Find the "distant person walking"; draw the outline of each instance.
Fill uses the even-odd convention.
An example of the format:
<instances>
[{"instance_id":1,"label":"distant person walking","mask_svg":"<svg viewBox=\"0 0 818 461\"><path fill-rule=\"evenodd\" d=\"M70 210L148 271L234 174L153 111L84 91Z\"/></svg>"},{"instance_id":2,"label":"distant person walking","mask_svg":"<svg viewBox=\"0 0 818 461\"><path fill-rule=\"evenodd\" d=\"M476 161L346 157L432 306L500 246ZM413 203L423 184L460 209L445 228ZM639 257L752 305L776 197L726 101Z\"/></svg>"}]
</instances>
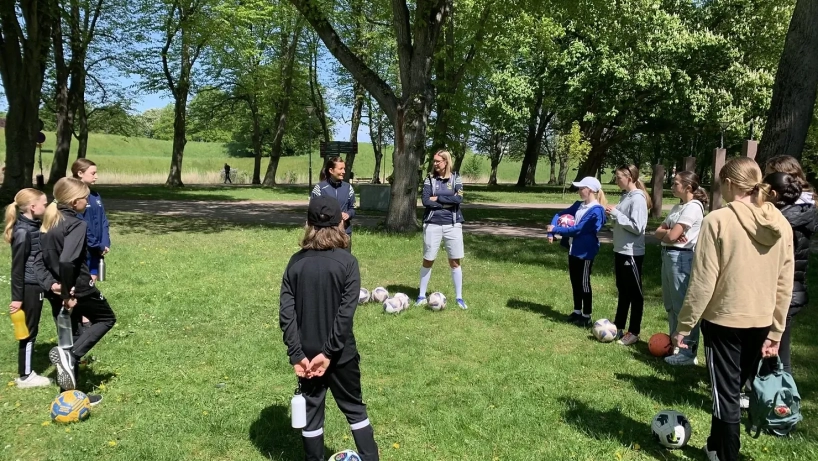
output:
<instances>
[{"instance_id":1,"label":"distant person walking","mask_svg":"<svg viewBox=\"0 0 818 461\"><path fill-rule=\"evenodd\" d=\"M228 183L232 184L232 179L231 181L230 174L231 168L229 164L225 163L224 168L224 175L225 179L224 180L224 184Z\"/></svg>"}]
</instances>

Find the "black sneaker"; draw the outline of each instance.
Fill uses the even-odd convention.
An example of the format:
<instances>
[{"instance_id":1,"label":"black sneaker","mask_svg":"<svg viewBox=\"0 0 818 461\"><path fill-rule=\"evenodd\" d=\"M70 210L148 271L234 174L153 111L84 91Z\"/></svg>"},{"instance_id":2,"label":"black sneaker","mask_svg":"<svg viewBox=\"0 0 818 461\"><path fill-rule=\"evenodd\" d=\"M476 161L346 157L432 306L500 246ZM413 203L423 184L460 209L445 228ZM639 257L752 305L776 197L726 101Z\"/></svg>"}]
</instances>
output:
<instances>
[{"instance_id":1,"label":"black sneaker","mask_svg":"<svg viewBox=\"0 0 818 461\"><path fill-rule=\"evenodd\" d=\"M74 374L74 358L70 351L57 347L53 347L49 353L49 358L51 362L55 366L57 373L57 382L61 389L68 390L72 390L76 389L76 378Z\"/></svg>"},{"instance_id":2,"label":"black sneaker","mask_svg":"<svg viewBox=\"0 0 818 461\"><path fill-rule=\"evenodd\" d=\"M565 320L569 323L574 323L581 319L582 315L575 312L572 312Z\"/></svg>"},{"instance_id":3,"label":"black sneaker","mask_svg":"<svg viewBox=\"0 0 818 461\"><path fill-rule=\"evenodd\" d=\"M87 394L91 407L99 405L102 401L103 400L103 396L102 395L94 394Z\"/></svg>"},{"instance_id":4,"label":"black sneaker","mask_svg":"<svg viewBox=\"0 0 818 461\"><path fill-rule=\"evenodd\" d=\"M593 325L593 321L592 321L591 317L585 317L581 315L580 315L578 319L571 323L579 327L588 328L589 328Z\"/></svg>"}]
</instances>

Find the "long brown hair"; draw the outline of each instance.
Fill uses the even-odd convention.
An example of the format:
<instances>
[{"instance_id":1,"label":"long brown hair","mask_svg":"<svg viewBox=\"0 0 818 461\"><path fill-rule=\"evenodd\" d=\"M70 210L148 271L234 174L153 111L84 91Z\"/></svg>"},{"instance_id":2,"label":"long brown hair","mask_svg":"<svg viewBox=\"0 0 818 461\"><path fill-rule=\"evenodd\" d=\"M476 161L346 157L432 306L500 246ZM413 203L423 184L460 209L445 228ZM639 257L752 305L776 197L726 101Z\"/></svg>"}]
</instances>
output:
<instances>
[{"instance_id":1,"label":"long brown hair","mask_svg":"<svg viewBox=\"0 0 818 461\"><path fill-rule=\"evenodd\" d=\"M327 159L327 160L324 166L320 171L319 180L322 181L326 180L330 177L329 170L336 168L338 163L345 163L343 159L339 156L335 156Z\"/></svg>"},{"instance_id":2,"label":"long brown hair","mask_svg":"<svg viewBox=\"0 0 818 461\"><path fill-rule=\"evenodd\" d=\"M58 203L67 206L72 207L76 201L88 197L90 191L87 185L79 179L66 177L58 180L53 189L54 201L47 207L42 220L41 232L46 233L59 224L63 218L62 214L58 209Z\"/></svg>"},{"instance_id":3,"label":"long brown hair","mask_svg":"<svg viewBox=\"0 0 818 461\"><path fill-rule=\"evenodd\" d=\"M812 192L814 190L807 180L802 168L797 159L788 155L781 155L770 158L766 163L765 169L788 174L794 178L798 182L801 187L802 191Z\"/></svg>"},{"instance_id":4,"label":"long brown hair","mask_svg":"<svg viewBox=\"0 0 818 461\"><path fill-rule=\"evenodd\" d=\"M305 227L305 232L303 237L300 242L300 248L308 250L328 250L336 248L347 248L349 245L349 238L340 226L321 227L317 227L307 224Z\"/></svg>"},{"instance_id":5,"label":"long brown hair","mask_svg":"<svg viewBox=\"0 0 818 461\"><path fill-rule=\"evenodd\" d=\"M72 164L71 168L72 174L74 178L79 178L79 175L84 173L86 171L92 166L97 166L94 162L85 158L79 158Z\"/></svg>"},{"instance_id":6,"label":"long brown hair","mask_svg":"<svg viewBox=\"0 0 818 461\"><path fill-rule=\"evenodd\" d=\"M17 220L18 214L27 212L30 205L44 195L42 191L31 188L26 188L18 191L14 198L14 202L7 206L5 212L5 219L4 240L8 243L12 242L13 227Z\"/></svg>"},{"instance_id":7,"label":"long brown hair","mask_svg":"<svg viewBox=\"0 0 818 461\"><path fill-rule=\"evenodd\" d=\"M708 193L704 188L700 186L700 181L698 176L695 172L688 171L677 172L676 177L682 185L682 186L690 188L694 199L698 200L706 209L709 201Z\"/></svg>"},{"instance_id":8,"label":"long brown hair","mask_svg":"<svg viewBox=\"0 0 818 461\"><path fill-rule=\"evenodd\" d=\"M645 186L639 177L639 170L637 166L633 164L623 165L616 169L616 171L627 175L635 184L638 189L642 191L645 197L648 210L652 209L652 201L650 196L647 191Z\"/></svg>"},{"instance_id":9,"label":"long brown hair","mask_svg":"<svg viewBox=\"0 0 818 461\"><path fill-rule=\"evenodd\" d=\"M764 202L766 197L770 195L771 187L769 184L763 183L761 170L755 160L745 157L737 157L729 160L722 168L719 173L719 179L723 183L729 179L736 189L741 192L752 196L754 203L759 206Z\"/></svg>"}]
</instances>

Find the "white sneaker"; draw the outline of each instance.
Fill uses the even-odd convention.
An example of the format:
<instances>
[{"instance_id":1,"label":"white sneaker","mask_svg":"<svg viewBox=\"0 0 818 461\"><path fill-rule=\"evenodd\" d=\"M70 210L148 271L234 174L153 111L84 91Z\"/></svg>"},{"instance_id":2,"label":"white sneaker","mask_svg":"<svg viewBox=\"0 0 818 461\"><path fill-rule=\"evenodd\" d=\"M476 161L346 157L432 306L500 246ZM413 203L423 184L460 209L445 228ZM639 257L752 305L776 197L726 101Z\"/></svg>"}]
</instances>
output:
<instances>
[{"instance_id":1,"label":"white sneaker","mask_svg":"<svg viewBox=\"0 0 818 461\"><path fill-rule=\"evenodd\" d=\"M748 395L744 393L740 393L740 409L744 410L749 409L750 404L750 400Z\"/></svg>"},{"instance_id":2,"label":"white sneaker","mask_svg":"<svg viewBox=\"0 0 818 461\"><path fill-rule=\"evenodd\" d=\"M675 366L679 366L698 365L698 361L697 357L692 357L681 353L677 353L667 357L664 360L667 364Z\"/></svg>"},{"instance_id":3,"label":"white sneaker","mask_svg":"<svg viewBox=\"0 0 818 461\"><path fill-rule=\"evenodd\" d=\"M24 379L19 378L15 379L15 383L18 388L28 388L43 387L50 386L52 383L50 379L46 377L38 375L36 372L33 371Z\"/></svg>"},{"instance_id":4,"label":"white sneaker","mask_svg":"<svg viewBox=\"0 0 818 461\"><path fill-rule=\"evenodd\" d=\"M638 342L639 338L640 337L629 332L627 332L618 342L619 344L627 346L632 345Z\"/></svg>"},{"instance_id":5,"label":"white sneaker","mask_svg":"<svg viewBox=\"0 0 818 461\"><path fill-rule=\"evenodd\" d=\"M719 461L718 454L714 451L709 450L707 445L703 446L703 450L705 453L707 457L708 461Z\"/></svg>"}]
</instances>

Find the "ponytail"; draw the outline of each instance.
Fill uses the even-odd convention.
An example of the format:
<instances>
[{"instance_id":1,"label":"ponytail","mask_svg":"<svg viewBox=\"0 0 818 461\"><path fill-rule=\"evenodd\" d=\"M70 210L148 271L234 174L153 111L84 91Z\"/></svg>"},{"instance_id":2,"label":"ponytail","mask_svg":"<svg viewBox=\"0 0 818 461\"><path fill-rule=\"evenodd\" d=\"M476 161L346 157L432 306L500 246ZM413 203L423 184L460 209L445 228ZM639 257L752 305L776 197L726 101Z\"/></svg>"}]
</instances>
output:
<instances>
[{"instance_id":1,"label":"ponytail","mask_svg":"<svg viewBox=\"0 0 818 461\"><path fill-rule=\"evenodd\" d=\"M56 199L47 206L43 218L41 228L41 233L46 233L52 229L56 226L63 220L63 215L59 212Z\"/></svg>"},{"instance_id":2,"label":"ponytail","mask_svg":"<svg viewBox=\"0 0 818 461\"><path fill-rule=\"evenodd\" d=\"M17 220L18 209L16 203L11 203L6 207L5 214L5 220L4 239L6 243L12 243L12 238L13 228Z\"/></svg>"},{"instance_id":3,"label":"ponytail","mask_svg":"<svg viewBox=\"0 0 818 461\"><path fill-rule=\"evenodd\" d=\"M693 195L694 199L699 201L706 210L709 202L709 198L708 194L704 188L700 187L693 191Z\"/></svg>"},{"instance_id":4,"label":"ponytail","mask_svg":"<svg viewBox=\"0 0 818 461\"><path fill-rule=\"evenodd\" d=\"M684 187L690 187L694 199L700 201L705 209L710 201L706 189L700 186L700 180L697 174L691 171L681 171L675 176Z\"/></svg>"},{"instance_id":5,"label":"ponytail","mask_svg":"<svg viewBox=\"0 0 818 461\"><path fill-rule=\"evenodd\" d=\"M604 207L608 204L604 191L600 188L595 194L597 202Z\"/></svg>"},{"instance_id":6,"label":"ponytail","mask_svg":"<svg viewBox=\"0 0 818 461\"><path fill-rule=\"evenodd\" d=\"M652 200L646 189L645 185L643 183L639 178L635 182L636 187L643 192L646 201L647 207L649 211L652 209Z\"/></svg>"},{"instance_id":7,"label":"ponytail","mask_svg":"<svg viewBox=\"0 0 818 461\"><path fill-rule=\"evenodd\" d=\"M8 243L12 242L13 227L17 220L17 217L19 213L28 211L28 207L45 194L42 191L31 188L26 188L19 191L14 198L14 202L7 206L5 212L5 219L4 240Z\"/></svg>"},{"instance_id":8,"label":"ponytail","mask_svg":"<svg viewBox=\"0 0 818 461\"><path fill-rule=\"evenodd\" d=\"M723 183L730 180L735 189L743 194L750 195L753 201L756 205L761 206L772 190L770 185L763 182L761 171L758 165L754 160L747 157L738 157L728 160L719 172L719 180Z\"/></svg>"},{"instance_id":9,"label":"ponytail","mask_svg":"<svg viewBox=\"0 0 818 461\"><path fill-rule=\"evenodd\" d=\"M751 194L753 200L756 205L761 206L771 194L772 188L770 184L759 182L752 190Z\"/></svg>"},{"instance_id":10,"label":"ponytail","mask_svg":"<svg viewBox=\"0 0 818 461\"><path fill-rule=\"evenodd\" d=\"M88 197L90 191L87 185L79 179L66 177L61 179L54 185L54 201L48 205L43 217L41 229L41 233L46 233L58 225L63 220L63 216L58 208L58 204L62 204L66 206L73 207L76 201Z\"/></svg>"}]
</instances>

